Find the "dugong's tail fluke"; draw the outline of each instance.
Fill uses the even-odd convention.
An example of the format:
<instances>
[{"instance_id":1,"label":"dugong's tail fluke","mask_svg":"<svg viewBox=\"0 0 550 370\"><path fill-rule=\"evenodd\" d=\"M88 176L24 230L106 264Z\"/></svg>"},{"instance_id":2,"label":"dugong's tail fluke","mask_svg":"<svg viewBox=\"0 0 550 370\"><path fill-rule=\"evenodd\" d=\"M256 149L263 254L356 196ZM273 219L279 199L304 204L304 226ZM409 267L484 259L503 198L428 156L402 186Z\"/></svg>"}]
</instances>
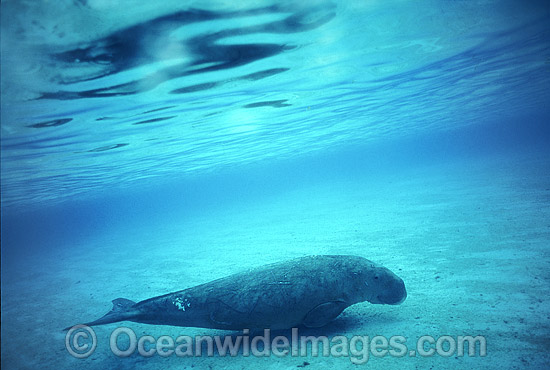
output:
<instances>
[{"instance_id":1,"label":"dugong's tail fluke","mask_svg":"<svg viewBox=\"0 0 550 370\"><path fill-rule=\"evenodd\" d=\"M132 317L133 313L130 307L135 306L136 302L123 298L118 298L112 301L113 306L111 310L105 315L99 319L85 324L84 325L88 326L92 326L105 324L117 322L126 320L131 317ZM68 331L71 327L63 329Z\"/></svg>"}]
</instances>

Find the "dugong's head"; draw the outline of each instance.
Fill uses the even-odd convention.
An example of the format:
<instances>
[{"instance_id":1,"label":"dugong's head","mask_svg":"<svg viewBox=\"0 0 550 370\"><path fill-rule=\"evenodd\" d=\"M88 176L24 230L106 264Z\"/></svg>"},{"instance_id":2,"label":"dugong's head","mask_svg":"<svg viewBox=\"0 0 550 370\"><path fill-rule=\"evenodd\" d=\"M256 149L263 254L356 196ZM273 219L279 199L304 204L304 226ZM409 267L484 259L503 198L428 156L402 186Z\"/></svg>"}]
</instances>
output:
<instances>
[{"instance_id":1,"label":"dugong's head","mask_svg":"<svg viewBox=\"0 0 550 370\"><path fill-rule=\"evenodd\" d=\"M358 269L355 270L354 275L355 285L360 292L362 299L374 304L386 304L395 305L400 304L406 299L407 294L403 280L388 269L363 258Z\"/></svg>"}]
</instances>

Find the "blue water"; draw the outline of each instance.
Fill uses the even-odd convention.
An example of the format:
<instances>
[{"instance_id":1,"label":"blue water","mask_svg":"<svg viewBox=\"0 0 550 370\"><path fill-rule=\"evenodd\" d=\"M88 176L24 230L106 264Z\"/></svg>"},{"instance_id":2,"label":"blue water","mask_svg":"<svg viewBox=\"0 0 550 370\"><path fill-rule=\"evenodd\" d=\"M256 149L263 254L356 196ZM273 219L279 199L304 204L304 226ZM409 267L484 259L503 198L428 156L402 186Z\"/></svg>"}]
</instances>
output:
<instances>
[{"instance_id":1,"label":"blue water","mask_svg":"<svg viewBox=\"0 0 550 370\"><path fill-rule=\"evenodd\" d=\"M369 326L332 327L332 335L482 335L494 343L486 358L395 358L376 367L503 368L502 359L512 368L540 368L548 364L548 302L550 227L550 7L549 1L311 1L180 2L106 1L102 0L22 1L2 1L1 191L2 213L2 368L131 367L250 367L267 366L247 357L222 363L220 358L119 360L106 347L86 360L75 360L65 350L61 328L101 316L115 297L143 299L188 287L266 263L312 254L356 254L379 262L401 275L410 294L404 305L387 310L365 306L352 312L368 317ZM309 356L307 362L326 368L353 366L347 359L328 363ZM272 368L296 366L304 361L270 358ZM20 352L37 334L49 344ZM145 326L153 336L165 333Z\"/></svg>"}]
</instances>

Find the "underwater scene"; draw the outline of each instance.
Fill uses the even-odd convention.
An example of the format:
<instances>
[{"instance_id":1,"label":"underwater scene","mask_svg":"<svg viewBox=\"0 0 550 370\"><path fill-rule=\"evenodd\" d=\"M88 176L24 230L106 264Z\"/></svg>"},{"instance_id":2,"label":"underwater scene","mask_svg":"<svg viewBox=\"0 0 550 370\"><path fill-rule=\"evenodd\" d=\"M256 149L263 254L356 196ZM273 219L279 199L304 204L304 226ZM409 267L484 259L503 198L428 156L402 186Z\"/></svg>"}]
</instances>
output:
<instances>
[{"instance_id":1,"label":"underwater scene","mask_svg":"<svg viewBox=\"0 0 550 370\"><path fill-rule=\"evenodd\" d=\"M351 0L203 0L1 0L1 369L358 369L549 369L550 363L550 1L484 0L461 1Z\"/></svg>"}]
</instances>

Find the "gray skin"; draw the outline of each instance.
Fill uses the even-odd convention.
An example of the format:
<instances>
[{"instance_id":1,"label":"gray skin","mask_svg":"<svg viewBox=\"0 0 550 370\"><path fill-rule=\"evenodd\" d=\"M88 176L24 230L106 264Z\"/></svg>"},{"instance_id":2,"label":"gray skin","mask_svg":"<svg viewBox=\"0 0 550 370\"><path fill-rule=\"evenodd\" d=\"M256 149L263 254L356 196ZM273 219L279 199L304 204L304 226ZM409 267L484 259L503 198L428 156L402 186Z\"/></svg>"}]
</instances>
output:
<instances>
[{"instance_id":1,"label":"gray skin","mask_svg":"<svg viewBox=\"0 0 550 370\"><path fill-rule=\"evenodd\" d=\"M137 303L123 298L113 300L113 309L103 317L86 325L98 325L128 320L140 323L235 330L248 329L284 329L304 325L308 327L321 327L333 320L346 308L354 304L365 301L375 304L385 304L396 305L402 303L407 295L404 282L388 269L359 256L321 255L305 257L268 265L233 275L180 291L148 299Z\"/></svg>"}]
</instances>

